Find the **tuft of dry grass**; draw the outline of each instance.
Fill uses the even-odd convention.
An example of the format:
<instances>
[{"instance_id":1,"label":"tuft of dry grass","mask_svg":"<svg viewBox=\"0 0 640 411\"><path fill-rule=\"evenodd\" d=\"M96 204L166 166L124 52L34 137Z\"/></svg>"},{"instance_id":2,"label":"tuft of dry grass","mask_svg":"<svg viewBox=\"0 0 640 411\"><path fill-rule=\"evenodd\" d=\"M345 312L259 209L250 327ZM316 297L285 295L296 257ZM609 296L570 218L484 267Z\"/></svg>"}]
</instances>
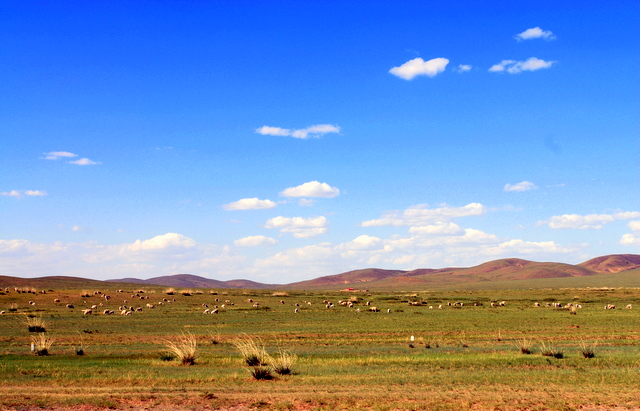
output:
<instances>
[{"instance_id":1,"label":"tuft of dry grass","mask_svg":"<svg viewBox=\"0 0 640 411\"><path fill-rule=\"evenodd\" d=\"M257 366L269 365L271 361L270 355L265 351L264 345L260 339L254 340L254 338L244 334L243 336L233 341L233 344L240 353L242 358L246 365L254 367Z\"/></svg>"},{"instance_id":2,"label":"tuft of dry grass","mask_svg":"<svg viewBox=\"0 0 640 411\"><path fill-rule=\"evenodd\" d=\"M515 343L516 348L522 353L525 354L532 354L533 350L533 341L529 339L525 338L524 338L517 340Z\"/></svg>"},{"instance_id":3,"label":"tuft of dry grass","mask_svg":"<svg viewBox=\"0 0 640 411\"><path fill-rule=\"evenodd\" d=\"M580 351L584 358L594 358L595 356L595 350L597 345L597 341L592 343L588 343L583 340L582 339L579 345Z\"/></svg>"},{"instance_id":4,"label":"tuft of dry grass","mask_svg":"<svg viewBox=\"0 0 640 411\"><path fill-rule=\"evenodd\" d=\"M34 338L33 342L35 346L35 351L36 355L40 356L44 356L49 355L49 351L54 342L54 339L43 332L40 332L36 338Z\"/></svg>"},{"instance_id":5,"label":"tuft of dry grass","mask_svg":"<svg viewBox=\"0 0 640 411\"><path fill-rule=\"evenodd\" d=\"M292 369L297 361L297 355L294 354L287 350L280 348L277 355L273 360L273 367L274 371L280 375L288 375L292 373Z\"/></svg>"},{"instance_id":6,"label":"tuft of dry grass","mask_svg":"<svg viewBox=\"0 0 640 411\"><path fill-rule=\"evenodd\" d=\"M27 326L29 332L45 333L46 329L45 323L41 316L36 316L29 314L25 314L25 323Z\"/></svg>"},{"instance_id":7,"label":"tuft of dry grass","mask_svg":"<svg viewBox=\"0 0 640 411\"><path fill-rule=\"evenodd\" d=\"M194 365L196 361L196 352L197 344L196 337L192 334L183 332L180 338L179 337L177 342L170 341L166 341L166 346L169 352L179 359L183 365Z\"/></svg>"},{"instance_id":8,"label":"tuft of dry grass","mask_svg":"<svg viewBox=\"0 0 640 411\"><path fill-rule=\"evenodd\" d=\"M564 358L564 354L562 350L555 346L549 341L548 343L542 342L541 354L544 356L548 356L553 357L557 359L561 359Z\"/></svg>"}]
</instances>

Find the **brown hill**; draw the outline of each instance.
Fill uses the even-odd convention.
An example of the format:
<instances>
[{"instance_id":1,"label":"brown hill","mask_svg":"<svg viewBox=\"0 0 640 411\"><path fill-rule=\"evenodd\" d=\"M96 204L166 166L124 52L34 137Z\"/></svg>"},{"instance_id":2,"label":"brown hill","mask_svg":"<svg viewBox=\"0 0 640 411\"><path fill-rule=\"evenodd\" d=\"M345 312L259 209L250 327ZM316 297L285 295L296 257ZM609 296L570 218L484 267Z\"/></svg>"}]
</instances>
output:
<instances>
[{"instance_id":1,"label":"brown hill","mask_svg":"<svg viewBox=\"0 0 640 411\"><path fill-rule=\"evenodd\" d=\"M640 268L640 255L630 254L621 254L617 255L609 255L595 258L577 265L597 272L608 273L615 273L636 268Z\"/></svg>"},{"instance_id":2,"label":"brown hill","mask_svg":"<svg viewBox=\"0 0 640 411\"><path fill-rule=\"evenodd\" d=\"M106 280L117 282L135 282L136 284L155 285L159 285L168 287L187 288L222 288L233 289L237 288L254 289L264 289L277 287L276 285L270 284L264 284L247 280L236 280L222 281L211 279L189 274L178 274L176 275L156 277L144 280L134 279L130 279Z\"/></svg>"}]
</instances>

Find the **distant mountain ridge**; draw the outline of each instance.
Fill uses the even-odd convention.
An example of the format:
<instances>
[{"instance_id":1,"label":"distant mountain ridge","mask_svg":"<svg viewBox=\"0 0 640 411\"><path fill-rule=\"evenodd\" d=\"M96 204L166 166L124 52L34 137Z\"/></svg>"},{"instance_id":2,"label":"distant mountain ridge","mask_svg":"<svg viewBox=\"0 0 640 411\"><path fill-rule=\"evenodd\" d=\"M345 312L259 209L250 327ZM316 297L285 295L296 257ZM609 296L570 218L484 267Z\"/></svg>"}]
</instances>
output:
<instances>
[{"instance_id":1,"label":"distant mountain ridge","mask_svg":"<svg viewBox=\"0 0 640 411\"><path fill-rule=\"evenodd\" d=\"M490 261L473 267L463 268L454 268L402 270L390 270L375 268L369 268L350 271L344 273L320 277L310 280L285 284L266 284L242 279L222 281L202 277L190 274L179 274L146 279L128 278L107 280L108 283L150 285L180 288L264 289L316 290L353 288L358 289L391 289L403 287L426 287L445 284L458 284L462 286L466 284L572 277L581 277L599 275L615 274L640 268L640 255L632 254L616 254L594 258L576 265L553 262L537 262L516 258L509 258ZM103 281L70 277L53 277L27 278L0 276L0 287L24 286L45 287L51 282L79 287L94 287L105 283Z\"/></svg>"}]
</instances>

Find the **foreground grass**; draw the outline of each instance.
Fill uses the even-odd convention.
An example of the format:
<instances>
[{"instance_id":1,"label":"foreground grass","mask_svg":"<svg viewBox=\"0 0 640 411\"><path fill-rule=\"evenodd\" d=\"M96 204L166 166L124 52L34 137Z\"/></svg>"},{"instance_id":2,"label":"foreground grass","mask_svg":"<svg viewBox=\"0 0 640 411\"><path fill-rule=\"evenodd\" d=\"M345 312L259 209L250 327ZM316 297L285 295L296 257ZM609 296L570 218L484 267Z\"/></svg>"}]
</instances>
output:
<instances>
[{"instance_id":1,"label":"foreground grass","mask_svg":"<svg viewBox=\"0 0 640 411\"><path fill-rule=\"evenodd\" d=\"M355 295L360 299L352 310L337 303L355 296L349 293L292 293L275 296L268 292L219 291L214 295L207 290L187 296L177 293L164 305L156 304L167 296L159 289L147 288L143 294L134 289L118 294L109 289L110 300L79 290L48 291L34 296L10 292L0 296L1 306L17 305L19 310L0 316L0 408L65 407L177 409L229 408L248 409L523 409L640 408L639 356L640 318L636 310L602 310L604 304L635 305L640 299L640 290L547 290L468 292L375 293ZM259 338L272 356L285 348L298 356L291 374L264 381L253 380L233 341L246 334ZM38 357L29 351L30 336L24 324L25 313L41 315L55 341L47 357ZM198 355L196 364L185 368L180 361L163 361L167 340L174 340L185 333L197 339ZM144 307L131 315L83 315L81 310L103 302L99 310L121 306L125 304ZM545 301L574 302L584 306L574 316L566 310L545 307ZM543 342L551 342L565 354L561 360L539 354ZM584 358L580 350L585 341L597 341L594 358ZM521 354L514 343L525 338L532 340L532 355ZM223 306L217 314L203 314L203 304ZM80 341L88 347L83 356L76 356L74 348ZM367 300L382 312L367 313ZM492 308L489 303L505 300L506 306ZM335 307L327 310L325 300L335 302ZM465 305L450 306L446 303L461 302ZM155 308L145 308L149 301Z\"/></svg>"}]
</instances>

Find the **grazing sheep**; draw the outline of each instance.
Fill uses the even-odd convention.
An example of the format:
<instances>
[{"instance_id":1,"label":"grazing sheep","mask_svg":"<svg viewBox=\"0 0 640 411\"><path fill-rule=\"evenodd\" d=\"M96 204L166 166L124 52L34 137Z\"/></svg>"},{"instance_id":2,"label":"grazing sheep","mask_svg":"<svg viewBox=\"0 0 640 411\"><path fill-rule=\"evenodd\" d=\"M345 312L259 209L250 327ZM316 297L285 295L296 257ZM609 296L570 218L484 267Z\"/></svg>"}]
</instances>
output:
<instances>
[{"instance_id":1,"label":"grazing sheep","mask_svg":"<svg viewBox=\"0 0 640 411\"><path fill-rule=\"evenodd\" d=\"M429 309L432 310L433 310L433 306L429 306Z\"/></svg>"},{"instance_id":2,"label":"grazing sheep","mask_svg":"<svg viewBox=\"0 0 640 411\"><path fill-rule=\"evenodd\" d=\"M630 304L629 304L624 308L627 309L632 309L632 305Z\"/></svg>"},{"instance_id":3,"label":"grazing sheep","mask_svg":"<svg viewBox=\"0 0 640 411\"><path fill-rule=\"evenodd\" d=\"M218 309L213 309L212 311L211 309L211 314L218 314Z\"/></svg>"},{"instance_id":4,"label":"grazing sheep","mask_svg":"<svg viewBox=\"0 0 640 411\"><path fill-rule=\"evenodd\" d=\"M54 299L54 303L60 303L61 302L60 299Z\"/></svg>"},{"instance_id":5,"label":"grazing sheep","mask_svg":"<svg viewBox=\"0 0 640 411\"><path fill-rule=\"evenodd\" d=\"M535 302L534 305L536 307L540 307L541 306L539 302Z\"/></svg>"},{"instance_id":6,"label":"grazing sheep","mask_svg":"<svg viewBox=\"0 0 640 411\"><path fill-rule=\"evenodd\" d=\"M297 308L295 308L294 312L297 313L299 312L299 309Z\"/></svg>"},{"instance_id":7,"label":"grazing sheep","mask_svg":"<svg viewBox=\"0 0 640 411\"><path fill-rule=\"evenodd\" d=\"M0 315L3 315L7 313L4 311L0 311Z\"/></svg>"},{"instance_id":8,"label":"grazing sheep","mask_svg":"<svg viewBox=\"0 0 640 411\"><path fill-rule=\"evenodd\" d=\"M391 309L387 309L387 313L391 313Z\"/></svg>"},{"instance_id":9,"label":"grazing sheep","mask_svg":"<svg viewBox=\"0 0 640 411\"><path fill-rule=\"evenodd\" d=\"M609 304L605 306L606 311L607 310L614 309L616 308L616 306L612 304Z\"/></svg>"},{"instance_id":10,"label":"grazing sheep","mask_svg":"<svg viewBox=\"0 0 640 411\"><path fill-rule=\"evenodd\" d=\"M203 314L209 314L210 312L210 310L209 309L205 309L203 312Z\"/></svg>"},{"instance_id":11,"label":"grazing sheep","mask_svg":"<svg viewBox=\"0 0 640 411\"><path fill-rule=\"evenodd\" d=\"M91 310L93 309L84 309L83 311L83 315L91 315L93 311Z\"/></svg>"},{"instance_id":12,"label":"grazing sheep","mask_svg":"<svg viewBox=\"0 0 640 411\"><path fill-rule=\"evenodd\" d=\"M153 309L156 307L152 304L148 303L146 304L147 308L152 309Z\"/></svg>"},{"instance_id":13,"label":"grazing sheep","mask_svg":"<svg viewBox=\"0 0 640 411\"><path fill-rule=\"evenodd\" d=\"M253 308L257 308L255 309L259 308L259 303L255 302L257 303L253 304Z\"/></svg>"},{"instance_id":14,"label":"grazing sheep","mask_svg":"<svg viewBox=\"0 0 640 411\"><path fill-rule=\"evenodd\" d=\"M501 306L505 306L506 305L506 301L501 301L499 305Z\"/></svg>"},{"instance_id":15,"label":"grazing sheep","mask_svg":"<svg viewBox=\"0 0 640 411\"><path fill-rule=\"evenodd\" d=\"M371 312L379 312L379 309L376 308L378 307L372 306L369 308L370 313Z\"/></svg>"},{"instance_id":16,"label":"grazing sheep","mask_svg":"<svg viewBox=\"0 0 640 411\"><path fill-rule=\"evenodd\" d=\"M70 309L72 309L75 307L71 304L67 304L66 307Z\"/></svg>"},{"instance_id":17,"label":"grazing sheep","mask_svg":"<svg viewBox=\"0 0 640 411\"><path fill-rule=\"evenodd\" d=\"M114 311L112 310L106 309L103 311L103 315L110 315L114 314Z\"/></svg>"},{"instance_id":18,"label":"grazing sheep","mask_svg":"<svg viewBox=\"0 0 640 411\"><path fill-rule=\"evenodd\" d=\"M93 305L92 304L91 309L96 309L99 307L97 305Z\"/></svg>"},{"instance_id":19,"label":"grazing sheep","mask_svg":"<svg viewBox=\"0 0 640 411\"><path fill-rule=\"evenodd\" d=\"M493 308L497 305L493 302L490 303L492 304L490 304L492 308Z\"/></svg>"},{"instance_id":20,"label":"grazing sheep","mask_svg":"<svg viewBox=\"0 0 640 411\"><path fill-rule=\"evenodd\" d=\"M438 307L438 309L441 309L439 310L443 309L443 305L441 303Z\"/></svg>"},{"instance_id":21,"label":"grazing sheep","mask_svg":"<svg viewBox=\"0 0 640 411\"><path fill-rule=\"evenodd\" d=\"M143 308L141 307L137 307L135 310L135 311L140 312L144 311L143 310Z\"/></svg>"}]
</instances>

